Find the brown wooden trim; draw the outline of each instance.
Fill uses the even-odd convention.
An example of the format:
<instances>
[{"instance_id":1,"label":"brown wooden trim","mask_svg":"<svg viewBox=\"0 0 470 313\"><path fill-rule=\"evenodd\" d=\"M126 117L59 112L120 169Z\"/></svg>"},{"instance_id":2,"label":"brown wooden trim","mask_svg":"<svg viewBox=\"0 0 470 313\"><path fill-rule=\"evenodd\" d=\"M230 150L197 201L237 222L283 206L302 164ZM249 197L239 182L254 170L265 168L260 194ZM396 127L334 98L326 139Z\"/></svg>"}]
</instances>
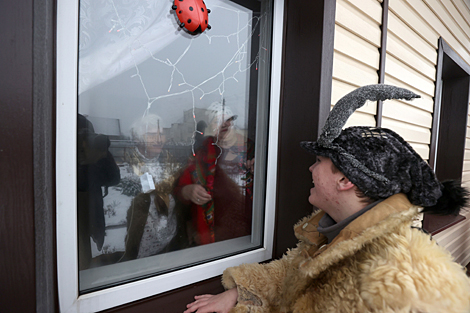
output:
<instances>
[{"instance_id":1,"label":"brown wooden trim","mask_svg":"<svg viewBox=\"0 0 470 313\"><path fill-rule=\"evenodd\" d=\"M433 142L434 145L433 150L435 159L433 163L437 177L440 181L450 179L457 180L461 180L465 148L470 84L470 68L450 47L441 37L439 43L440 56L438 67L439 71L436 80L436 100L438 100L440 109L434 112L434 117L437 121L438 125L434 131L437 131L436 137Z\"/></svg>"},{"instance_id":2,"label":"brown wooden trim","mask_svg":"<svg viewBox=\"0 0 470 313\"><path fill-rule=\"evenodd\" d=\"M33 162L32 95L33 41L33 0L22 1L6 0L1 2L0 17L0 70L0 208L0 250L2 254L0 258L0 303L2 312L35 312L36 308L34 211L33 174Z\"/></svg>"},{"instance_id":3,"label":"brown wooden trim","mask_svg":"<svg viewBox=\"0 0 470 313\"><path fill-rule=\"evenodd\" d=\"M321 1L304 1L301 6L298 1L285 0L284 44L282 71L280 121L278 160L277 199L273 258L278 258L284 254L288 248L294 247L297 241L292 230L293 225L302 217L311 213L313 209L308 202L308 190L311 183L311 177L308 168L314 161L314 157L301 149L299 143L304 140L316 140L330 110L332 77L336 1L325 0Z\"/></svg>"},{"instance_id":4,"label":"brown wooden trim","mask_svg":"<svg viewBox=\"0 0 470 313\"><path fill-rule=\"evenodd\" d=\"M463 172L463 166L465 150L468 111L470 76L462 77L443 80L441 111L438 143L437 148L436 173L438 179L442 181L449 180L456 180L461 181Z\"/></svg>"},{"instance_id":5,"label":"brown wooden trim","mask_svg":"<svg viewBox=\"0 0 470 313\"><path fill-rule=\"evenodd\" d=\"M470 75L470 65L465 62L450 46L441 36L439 39L439 46L446 55L454 62L464 71L465 71L467 75Z\"/></svg>"},{"instance_id":6,"label":"brown wooden trim","mask_svg":"<svg viewBox=\"0 0 470 313\"><path fill-rule=\"evenodd\" d=\"M445 123L446 115L449 122L460 116L462 112L458 112L454 110L449 110L449 108L442 108L443 96L447 96L443 92L443 88L445 88L444 80L451 80L456 78L462 81L458 82L454 84L459 84L469 89L465 80L470 74L470 66L464 62L450 46L440 37L438 43L438 56L436 70L435 90L432 132L431 136L429 165L437 172L439 171L437 161L437 157L438 151L435 149L440 149L437 144L440 136L442 135L440 123ZM457 68L444 68L445 62L455 63ZM446 153L459 153L457 152L446 151ZM461 126L466 130L466 122L465 126ZM453 116L452 114L457 114L457 116ZM451 117L447 117L450 113Z\"/></svg>"},{"instance_id":7,"label":"brown wooden trim","mask_svg":"<svg viewBox=\"0 0 470 313\"><path fill-rule=\"evenodd\" d=\"M434 107L429 163L436 173L437 178L442 181L450 179L457 180L461 180L463 163L465 150L465 141L467 125L468 108L470 84L470 66L463 61L442 38L439 38L438 45L439 46L437 62L435 88ZM423 228L434 235L448 228L465 219L463 216L436 216L425 214L423 224Z\"/></svg>"},{"instance_id":8,"label":"brown wooden trim","mask_svg":"<svg viewBox=\"0 0 470 313\"><path fill-rule=\"evenodd\" d=\"M381 47L379 48L380 58L379 70L378 71L379 79L378 83L382 85L385 81L385 71L386 55L387 47L388 25L389 1L390 0L383 0L382 5L382 13L381 36ZM383 101L377 101L376 126L380 128L382 124L383 106Z\"/></svg>"},{"instance_id":9,"label":"brown wooden trim","mask_svg":"<svg viewBox=\"0 0 470 313\"><path fill-rule=\"evenodd\" d=\"M166 313L183 312L187 303L194 301L194 296L202 294L216 294L225 291L220 282L221 277L218 276L213 278L188 286L171 291L132 303L127 304L119 307L103 311L103 313L113 313L117 312L122 313L133 313L137 312L142 313Z\"/></svg>"},{"instance_id":10,"label":"brown wooden trim","mask_svg":"<svg viewBox=\"0 0 470 313\"><path fill-rule=\"evenodd\" d=\"M33 116L34 190L35 238L36 272L36 313L47 313L58 312L56 252L55 229L55 152L55 52L55 1L49 0L35 0L33 14L33 45L34 49L33 60Z\"/></svg>"},{"instance_id":11,"label":"brown wooden trim","mask_svg":"<svg viewBox=\"0 0 470 313\"><path fill-rule=\"evenodd\" d=\"M453 216L454 215L446 216L434 216L425 214L423 222L423 228L432 235L435 235L457 224L466 219L466 217L461 215Z\"/></svg>"}]
</instances>

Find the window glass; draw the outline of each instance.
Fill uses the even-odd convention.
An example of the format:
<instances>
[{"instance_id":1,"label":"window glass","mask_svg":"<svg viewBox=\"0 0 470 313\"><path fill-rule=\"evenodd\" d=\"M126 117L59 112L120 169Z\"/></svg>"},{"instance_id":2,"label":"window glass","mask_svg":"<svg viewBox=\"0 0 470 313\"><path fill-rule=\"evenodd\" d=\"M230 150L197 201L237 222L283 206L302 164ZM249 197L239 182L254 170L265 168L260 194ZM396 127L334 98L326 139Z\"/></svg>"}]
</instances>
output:
<instances>
[{"instance_id":1,"label":"window glass","mask_svg":"<svg viewBox=\"0 0 470 313\"><path fill-rule=\"evenodd\" d=\"M264 204L271 28L271 1L258 1L190 0L170 1L129 1L125 0L93 1L81 0L80 5L79 29L77 144L78 231L79 289L83 293L195 265L260 247L262 243Z\"/></svg>"}]
</instances>

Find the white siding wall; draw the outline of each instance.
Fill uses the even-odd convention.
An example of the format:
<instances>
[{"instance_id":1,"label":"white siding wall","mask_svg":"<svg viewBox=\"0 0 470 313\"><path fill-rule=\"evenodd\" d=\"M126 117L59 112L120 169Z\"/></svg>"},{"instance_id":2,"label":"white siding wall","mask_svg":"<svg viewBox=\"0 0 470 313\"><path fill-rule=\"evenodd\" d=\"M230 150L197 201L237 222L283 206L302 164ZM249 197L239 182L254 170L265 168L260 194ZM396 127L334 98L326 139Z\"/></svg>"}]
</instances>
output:
<instances>
[{"instance_id":1,"label":"white siding wall","mask_svg":"<svg viewBox=\"0 0 470 313\"><path fill-rule=\"evenodd\" d=\"M421 16L404 0L389 0L389 17L387 47L387 56L385 70L385 83L401 86L420 94L422 98L409 102L393 101L384 104L382 125L395 130L414 147L423 159L429 159L429 146L431 135L434 88L434 83L436 72L438 33L431 29L427 23L426 19Z\"/></svg>"},{"instance_id":2,"label":"white siding wall","mask_svg":"<svg viewBox=\"0 0 470 313\"><path fill-rule=\"evenodd\" d=\"M393 100L384 102L383 111L382 126L392 129L405 138L425 160L429 159L429 148L431 133L437 57L438 40L440 36L470 65L470 0L389 0L388 30L385 73L385 83L404 87L420 94L421 98L410 102ZM379 52L381 34L380 30L382 10L380 0L337 0L335 47L333 70L332 104L345 94L357 87L378 82ZM457 261L466 264L470 261L470 213L463 212L467 215L467 220L436 235L436 240L453 254ZM361 125L375 125L376 103L370 103L353 114L346 126ZM464 184L470 188L470 116L469 119L463 177Z\"/></svg>"},{"instance_id":3,"label":"white siding wall","mask_svg":"<svg viewBox=\"0 0 470 313\"><path fill-rule=\"evenodd\" d=\"M376 0L337 0L336 9L336 26L334 48L333 77L332 88L332 105L347 93L360 86L378 83L378 73L380 57L378 48L380 47L381 37L381 30L380 30L382 11L381 4ZM362 125L375 126L376 102L366 105L353 114L345 126Z\"/></svg>"}]
</instances>

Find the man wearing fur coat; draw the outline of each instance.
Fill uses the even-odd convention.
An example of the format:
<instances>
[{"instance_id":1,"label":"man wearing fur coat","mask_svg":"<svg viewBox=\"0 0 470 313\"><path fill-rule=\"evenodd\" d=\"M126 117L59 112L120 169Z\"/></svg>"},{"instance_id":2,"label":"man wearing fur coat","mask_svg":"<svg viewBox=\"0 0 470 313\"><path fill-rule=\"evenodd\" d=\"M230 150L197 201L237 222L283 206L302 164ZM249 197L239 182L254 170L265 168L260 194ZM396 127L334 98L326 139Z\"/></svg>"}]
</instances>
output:
<instances>
[{"instance_id":1,"label":"man wearing fur coat","mask_svg":"<svg viewBox=\"0 0 470 313\"><path fill-rule=\"evenodd\" d=\"M431 168L399 135L389 129L370 127L352 127L342 130L349 116L368 100L404 99L410 100L419 96L405 89L384 85L371 85L357 89L339 100L330 114L317 142L302 142L301 146L318 157L310 169L314 186L310 191L309 202L320 210L299 222L294 229L299 242L296 248L288 251L282 259L266 264L245 264L225 270L222 281L226 291L218 295L195 296L195 301L187 305L185 313L194 312L304 312L470 312L470 284L463 267L453 261L451 255L412 222L423 212L442 215L457 214L467 201L467 192L456 182L439 182Z\"/></svg>"}]
</instances>

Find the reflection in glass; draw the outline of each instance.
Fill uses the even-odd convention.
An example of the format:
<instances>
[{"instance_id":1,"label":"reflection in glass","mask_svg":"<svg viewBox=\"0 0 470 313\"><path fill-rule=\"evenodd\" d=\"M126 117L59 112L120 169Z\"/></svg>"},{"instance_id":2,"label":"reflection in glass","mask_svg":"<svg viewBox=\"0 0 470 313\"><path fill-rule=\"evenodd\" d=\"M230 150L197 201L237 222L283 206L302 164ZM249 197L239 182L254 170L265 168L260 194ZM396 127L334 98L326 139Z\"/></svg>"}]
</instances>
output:
<instances>
[{"instance_id":1,"label":"reflection in glass","mask_svg":"<svg viewBox=\"0 0 470 313\"><path fill-rule=\"evenodd\" d=\"M98 250L102 250L105 234L105 220L103 206L103 195L102 186L105 191L105 197L109 187L118 184L120 179L120 175L119 170L112 155L109 151L110 142L107 136L95 133L92 123L83 116L79 114L77 124L77 163L78 219L79 241L79 268L84 269L88 268L92 259L90 238L94 241Z\"/></svg>"},{"instance_id":2,"label":"reflection in glass","mask_svg":"<svg viewBox=\"0 0 470 313\"><path fill-rule=\"evenodd\" d=\"M177 198L191 206L191 220L193 228L190 241L198 245L212 243L251 234L251 201L253 176L252 168L248 168L247 161L253 162L254 154L253 145L242 132L234 128L234 122L237 117L225 103L214 102L209 107L206 113L209 124L207 136L202 142L179 179L174 191Z\"/></svg>"},{"instance_id":3,"label":"reflection in glass","mask_svg":"<svg viewBox=\"0 0 470 313\"><path fill-rule=\"evenodd\" d=\"M264 148L266 139L267 97L269 82L269 63L271 1L254 1L246 8L235 1L207 0L206 5L211 9L210 22L212 29L196 36L189 34L178 26L176 16L169 10L173 1L133 1L115 0L91 2L81 0L80 5L79 67L78 191L80 288L82 292L129 280L174 270L259 247L261 243L264 207L254 204L256 197L262 197L264 188ZM80 124L84 118L93 130L90 134L102 140L100 155L106 165L94 166L81 155L81 150L88 148L89 134L84 140ZM98 180L101 175L110 176L105 180Z\"/></svg>"}]
</instances>

